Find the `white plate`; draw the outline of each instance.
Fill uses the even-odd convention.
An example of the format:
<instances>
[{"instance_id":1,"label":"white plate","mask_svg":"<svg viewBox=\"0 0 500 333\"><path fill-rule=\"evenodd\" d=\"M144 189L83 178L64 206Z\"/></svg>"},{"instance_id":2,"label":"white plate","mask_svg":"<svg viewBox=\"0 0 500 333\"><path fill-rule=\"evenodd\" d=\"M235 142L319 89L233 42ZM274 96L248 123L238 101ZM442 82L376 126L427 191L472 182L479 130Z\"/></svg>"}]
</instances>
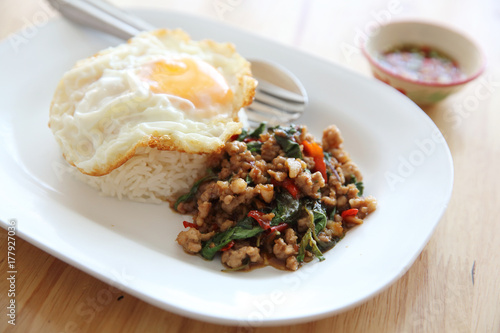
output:
<instances>
[{"instance_id":1,"label":"white plate","mask_svg":"<svg viewBox=\"0 0 500 333\"><path fill-rule=\"evenodd\" d=\"M137 12L152 23L184 28L196 39L205 38L234 42L245 57L273 60L287 67L301 79L310 95L310 106L305 116L297 122L306 124L315 135L320 136L323 128L334 122L341 128L348 151L364 173L366 194L377 196L379 204L377 211L367 219L365 224L350 231L337 247L326 253L324 262L311 262L295 273L266 268L242 274L222 273L219 261L208 262L185 254L174 240L182 227L182 217L171 212L167 204L161 205L142 204L102 197L86 185L76 182L66 173L61 173L63 162L59 149L47 126L49 104L59 78L77 60L91 55L103 48L120 42L116 39L78 27L61 20L55 20L29 34L15 49L8 39L0 45L1 100L0 113L0 218L5 228L9 219L16 218L18 222L18 235L53 255L160 308L201 320L234 325L272 325L297 323L328 316L358 305L387 287L404 274L424 247L445 210L452 190L453 168L449 149L433 122L411 101L388 86L309 55L215 22L179 14L149 10Z\"/></svg>"}]
</instances>

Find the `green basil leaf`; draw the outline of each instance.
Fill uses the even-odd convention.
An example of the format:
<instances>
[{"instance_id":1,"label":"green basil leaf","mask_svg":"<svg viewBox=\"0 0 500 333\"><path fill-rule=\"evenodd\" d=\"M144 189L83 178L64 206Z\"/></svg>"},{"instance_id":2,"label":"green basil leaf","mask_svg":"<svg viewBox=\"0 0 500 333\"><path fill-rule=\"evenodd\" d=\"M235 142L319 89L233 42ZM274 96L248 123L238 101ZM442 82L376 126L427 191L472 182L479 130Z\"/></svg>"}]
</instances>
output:
<instances>
[{"instance_id":1,"label":"green basil leaf","mask_svg":"<svg viewBox=\"0 0 500 333\"><path fill-rule=\"evenodd\" d=\"M335 205L329 215L329 219L332 220L334 220L334 217L337 211L337 207Z\"/></svg>"},{"instance_id":2,"label":"green basil leaf","mask_svg":"<svg viewBox=\"0 0 500 333\"><path fill-rule=\"evenodd\" d=\"M241 134L238 136L237 141L242 141L247 137L248 133L248 131L244 128L243 127Z\"/></svg>"},{"instance_id":3,"label":"green basil leaf","mask_svg":"<svg viewBox=\"0 0 500 333\"><path fill-rule=\"evenodd\" d=\"M315 233L318 234L322 231L323 231L326 226L327 222L326 211L323 207L319 201L315 201L314 205L312 208L313 215L314 217Z\"/></svg>"},{"instance_id":4,"label":"green basil leaf","mask_svg":"<svg viewBox=\"0 0 500 333\"><path fill-rule=\"evenodd\" d=\"M250 173L248 173L245 179L245 180L247 184L247 185L251 185L253 183L253 179L251 178Z\"/></svg>"},{"instance_id":5,"label":"green basil leaf","mask_svg":"<svg viewBox=\"0 0 500 333\"><path fill-rule=\"evenodd\" d=\"M201 184L206 181L213 180L219 178L215 175L208 175L198 180L192 187L188 193L181 196L177 199L174 205L174 209L177 210L177 208L180 203L188 201L192 199L198 190Z\"/></svg>"},{"instance_id":6,"label":"green basil leaf","mask_svg":"<svg viewBox=\"0 0 500 333\"><path fill-rule=\"evenodd\" d=\"M283 191L276 191L276 206L272 211L275 215L270 224L274 226L284 222L290 224L295 222L295 216L299 213L300 209L300 204L299 200L293 198L291 194L285 190Z\"/></svg>"},{"instance_id":7,"label":"green basil leaf","mask_svg":"<svg viewBox=\"0 0 500 333\"><path fill-rule=\"evenodd\" d=\"M311 246L313 254L321 261L325 260L323 254L320 249L319 249L315 240L311 238L309 245Z\"/></svg>"},{"instance_id":8,"label":"green basil leaf","mask_svg":"<svg viewBox=\"0 0 500 333\"><path fill-rule=\"evenodd\" d=\"M323 241L317 242L318 247L321 251L325 252L329 250L335 246L343 237L332 237L330 241L326 242Z\"/></svg>"},{"instance_id":9,"label":"green basil leaf","mask_svg":"<svg viewBox=\"0 0 500 333\"><path fill-rule=\"evenodd\" d=\"M302 262L304 260L305 254L306 249L310 249L313 253L320 261L324 260L323 254L319 248L318 247L317 243L313 237L313 229L310 227L304 235L300 243L298 252L297 259L298 262Z\"/></svg>"},{"instance_id":10,"label":"green basil leaf","mask_svg":"<svg viewBox=\"0 0 500 333\"><path fill-rule=\"evenodd\" d=\"M358 181L355 176L356 175L352 175L351 174L350 179L346 184L355 184L355 185L359 192L358 191L358 196L362 196L364 191L364 185L362 181Z\"/></svg>"},{"instance_id":11,"label":"green basil leaf","mask_svg":"<svg viewBox=\"0 0 500 333\"><path fill-rule=\"evenodd\" d=\"M254 153L260 154L261 152L261 147L263 143L259 141L252 141L247 143L247 150L248 150L252 153L256 152Z\"/></svg>"},{"instance_id":12,"label":"green basil leaf","mask_svg":"<svg viewBox=\"0 0 500 333\"><path fill-rule=\"evenodd\" d=\"M253 228L249 229L244 228L240 227L235 227L233 232L232 239L232 240L245 239L253 237L264 231L260 226L254 226Z\"/></svg>"},{"instance_id":13,"label":"green basil leaf","mask_svg":"<svg viewBox=\"0 0 500 333\"><path fill-rule=\"evenodd\" d=\"M212 260L217 252L227 245L232 239L231 238L234 231L234 227L221 233L216 234L213 238L204 243L204 245L200 253L205 259Z\"/></svg>"},{"instance_id":14,"label":"green basil leaf","mask_svg":"<svg viewBox=\"0 0 500 333\"><path fill-rule=\"evenodd\" d=\"M237 222L236 226L246 229L251 229L254 227L254 223L255 219L251 218L253 217L245 216L244 218Z\"/></svg>"},{"instance_id":15,"label":"green basil leaf","mask_svg":"<svg viewBox=\"0 0 500 333\"><path fill-rule=\"evenodd\" d=\"M358 191L358 196L362 196L364 191L364 185L362 181L356 182L355 181L355 186L356 186L359 192Z\"/></svg>"},{"instance_id":16,"label":"green basil leaf","mask_svg":"<svg viewBox=\"0 0 500 333\"><path fill-rule=\"evenodd\" d=\"M311 231L311 229L308 229L308 230L304 235L301 240L299 247L299 250L297 256L297 261L299 262L303 262L305 256L305 252L307 247L308 246L312 236Z\"/></svg>"},{"instance_id":17,"label":"green basil leaf","mask_svg":"<svg viewBox=\"0 0 500 333\"><path fill-rule=\"evenodd\" d=\"M300 145L296 142L288 138L281 136L275 134L274 136L277 142L284 151L286 156L289 157L298 158L302 159L302 153L300 149Z\"/></svg>"},{"instance_id":18,"label":"green basil leaf","mask_svg":"<svg viewBox=\"0 0 500 333\"><path fill-rule=\"evenodd\" d=\"M248 134L248 130L244 129L242 129L242 131L240 135L239 135L237 139L238 141L242 141L247 138L253 138L258 139L260 135L261 134L265 131L266 127L266 122L262 122L255 130L249 133Z\"/></svg>"},{"instance_id":19,"label":"green basil leaf","mask_svg":"<svg viewBox=\"0 0 500 333\"><path fill-rule=\"evenodd\" d=\"M249 137L254 138L259 138L261 134L265 131L266 127L266 122L262 122L255 130L248 135Z\"/></svg>"},{"instance_id":20,"label":"green basil leaf","mask_svg":"<svg viewBox=\"0 0 500 333\"><path fill-rule=\"evenodd\" d=\"M209 240L205 242L202 249L200 253L203 257L209 260L212 260L217 252L223 248L233 240L244 239L250 238L255 236L264 231L260 226L252 226L248 224L252 222L245 218L238 222L236 226L229 229L223 232L217 234Z\"/></svg>"},{"instance_id":21,"label":"green basil leaf","mask_svg":"<svg viewBox=\"0 0 500 333\"><path fill-rule=\"evenodd\" d=\"M326 226L328 218L326 214L327 214L326 210L323 206L319 200L310 199L306 199L304 203L305 208L306 212L311 213L313 217L312 216L314 231L313 229L315 239L317 238L316 235L320 233Z\"/></svg>"},{"instance_id":22,"label":"green basil leaf","mask_svg":"<svg viewBox=\"0 0 500 333\"><path fill-rule=\"evenodd\" d=\"M290 137L297 132L297 130L293 124L289 124L291 125L288 127L284 127L279 125L274 127L273 130L277 130L277 129L285 133L286 133L287 136Z\"/></svg>"}]
</instances>

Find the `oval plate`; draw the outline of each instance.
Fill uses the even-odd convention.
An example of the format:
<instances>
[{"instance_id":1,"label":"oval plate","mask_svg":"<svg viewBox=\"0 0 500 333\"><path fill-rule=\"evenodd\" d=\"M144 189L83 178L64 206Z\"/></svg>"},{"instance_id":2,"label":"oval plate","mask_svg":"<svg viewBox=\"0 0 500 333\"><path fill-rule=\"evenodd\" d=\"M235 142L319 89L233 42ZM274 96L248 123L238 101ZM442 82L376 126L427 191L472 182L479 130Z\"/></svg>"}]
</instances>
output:
<instances>
[{"instance_id":1,"label":"oval plate","mask_svg":"<svg viewBox=\"0 0 500 333\"><path fill-rule=\"evenodd\" d=\"M74 180L65 172L66 165L47 125L49 105L58 80L79 59L87 57L106 47L119 44L120 40L56 19L38 29L25 43L15 44L9 38L0 45L1 98L0 115L0 183L2 187L0 202L1 226L6 227L9 219L16 217L20 236L49 253L104 281L163 309L200 320L233 325L269 325L292 324L326 317L357 305L374 296L402 276L412 264L427 242L446 208L452 191L453 167L450 152L440 132L426 114L407 98L388 86L307 54L219 23L178 13L144 10L136 13L158 26L167 21L170 28L182 27L195 39L205 38L233 42L244 57L274 61L291 70L303 83L310 97L308 109L297 123L306 124L311 132L319 138L326 125L334 123L342 130L347 150L363 172L366 194L374 195L379 201L378 209L363 225L353 229L335 248L326 253L324 262L311 262L296 272L279 271L269 267L242 274L222 273L219 261L208 262L185 254L174 240L182 227L183 217L170 211L168 205L139 204L100 196L91 188Z\"/></svg>"}]
</instances>

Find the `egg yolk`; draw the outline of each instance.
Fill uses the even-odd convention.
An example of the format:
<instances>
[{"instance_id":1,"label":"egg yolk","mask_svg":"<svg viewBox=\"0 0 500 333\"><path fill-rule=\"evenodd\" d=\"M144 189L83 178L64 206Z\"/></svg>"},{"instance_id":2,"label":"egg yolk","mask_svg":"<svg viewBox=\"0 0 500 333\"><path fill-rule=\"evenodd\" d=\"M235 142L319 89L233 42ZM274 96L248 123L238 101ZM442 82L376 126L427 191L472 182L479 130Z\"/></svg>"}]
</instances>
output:
<instances>
[{"instance_id":1,"label":"egg yolk","mask_svg":"<svg viewBox=\"0 0 500 333\"><path fill-rule=\"evenodd\" d=\"M230 103L233 98L233 94L222 74L207 62L186 58L178 59L161 60L152 64L152 68L150 68L148 78L150 82L150 90L155 93L161 93L174 95L189 100L198 108L204 109L215 104L224 105Z\"/></svg>"}]
</instances>

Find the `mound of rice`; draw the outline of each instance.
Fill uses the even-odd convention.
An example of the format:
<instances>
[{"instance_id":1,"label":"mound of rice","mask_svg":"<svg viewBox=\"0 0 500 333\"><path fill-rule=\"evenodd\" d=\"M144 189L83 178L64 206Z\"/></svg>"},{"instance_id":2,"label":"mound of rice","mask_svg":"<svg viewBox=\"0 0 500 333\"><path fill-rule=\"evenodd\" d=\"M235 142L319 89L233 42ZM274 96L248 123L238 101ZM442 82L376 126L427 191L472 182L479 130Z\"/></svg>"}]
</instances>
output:
<instances>
[{"instance_id":1,"label":"mound of rice","mask_svg":"<svg viewBox=\"0 0 500 333\"><path fill-rule=\"evenodd\" d=\"M75 177L100 191L103 196L114 196L120 199L126 198L134 201L143 202L160 203L166 201L173 201L180 195L189 191L196 180L204 175L206 171L207 154L192 154L173 151L164 151L146 147L136 149L136 154L120 167L103 176L91 176L83 174L72 166L72 173Z\"/></svg>"}]
</instances>

